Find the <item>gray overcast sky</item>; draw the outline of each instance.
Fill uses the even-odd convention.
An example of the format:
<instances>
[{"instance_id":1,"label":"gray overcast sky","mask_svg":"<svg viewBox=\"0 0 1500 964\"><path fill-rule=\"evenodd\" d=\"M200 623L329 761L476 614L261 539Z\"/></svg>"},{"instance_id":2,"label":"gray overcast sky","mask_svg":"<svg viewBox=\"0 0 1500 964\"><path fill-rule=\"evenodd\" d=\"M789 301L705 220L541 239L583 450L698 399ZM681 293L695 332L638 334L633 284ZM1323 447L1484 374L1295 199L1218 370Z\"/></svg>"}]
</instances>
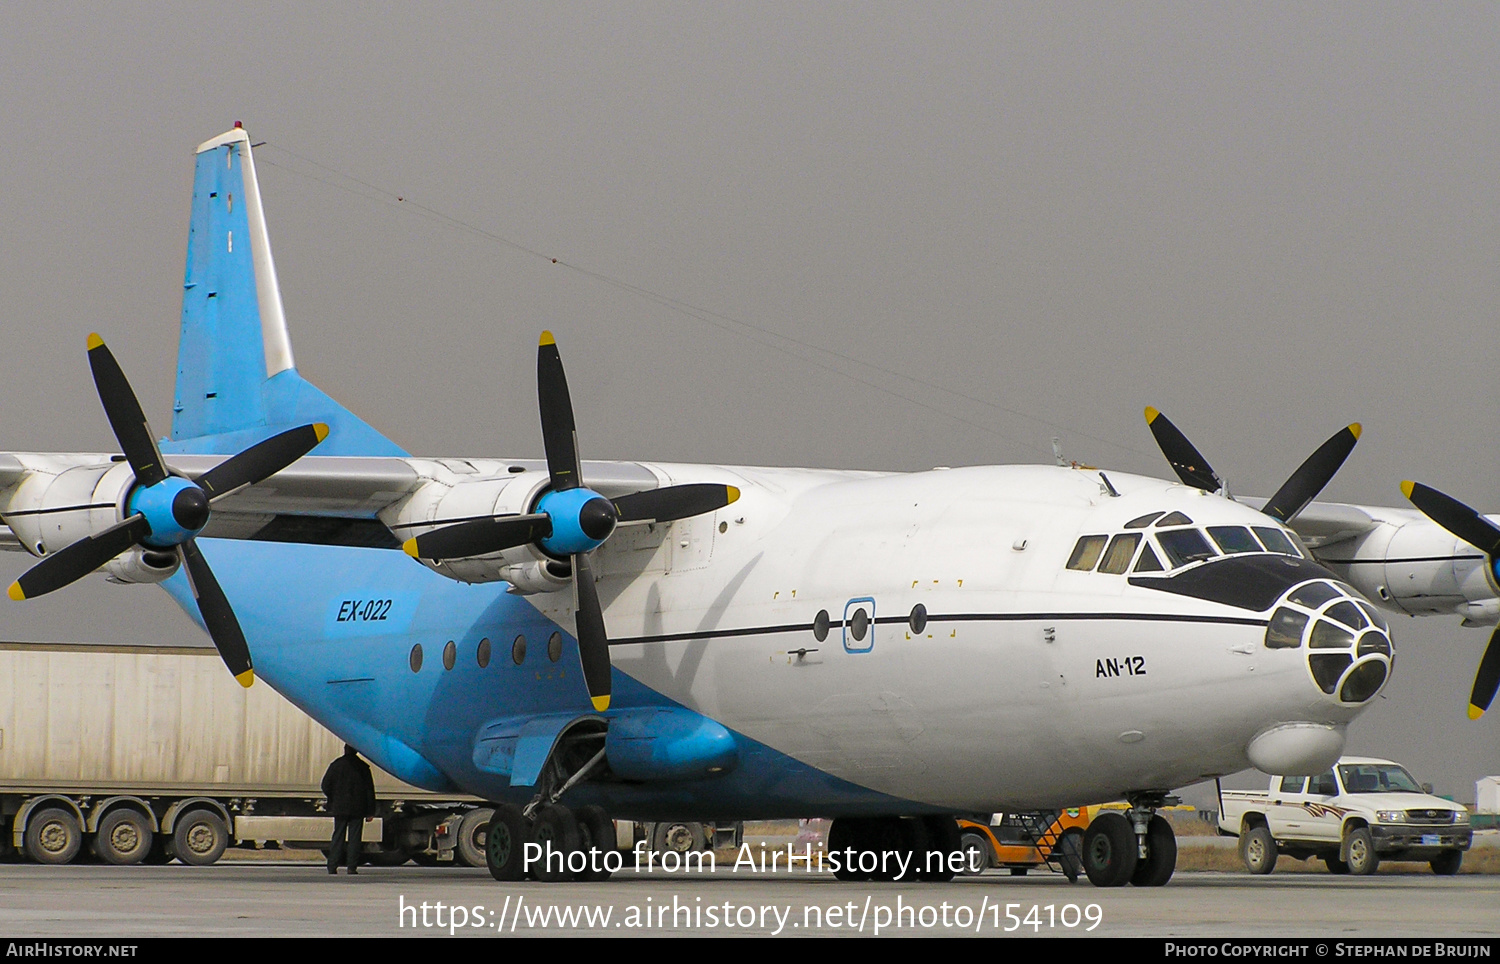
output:
<instances>
[{"instance_id":1,"label":"gray overcast sky","mask_svg":"<svg viewBox=\"0 0 1500 964\"><path fill-rule=\"evenodd\" d=\"M1324 498L1394 505L1400 479L1416 477L1488 510L1500 507L1493 358L1500 144L1500 8L1492 4L1331 5L1231 4L1068 5L590 4L254 5L197 2L126 7L12 6L0 27L0 285L7 337L0 363L1 448L113 450L84 359L84 335L97 328L120 356L159 432L167 431L194 146L242 119L258 141L262 188L300 370L331 394L420 455L539 455L533 353L540 328L555 329L569 372L586 457L916 469L943 464L1049 460L1053 434L1070 456L1123 471L1168 474L1140 415L1147 403L1167 411L1240 493L1267 495L1328 434L1357 419L1366 435ZM1445 790L1470 798L1475 777L1500 771L1500 712L1470 724L1463 709L1487 630L1459 629L1456 618L1396 624L1400 666L1383 702L1354 725L1351 748L1401 759ZM183 638L196 632L158 592L91 584L3 612L0 633L11 638ZM642 298L599 275L653 292Z\"/></svg>"}]
</instances>

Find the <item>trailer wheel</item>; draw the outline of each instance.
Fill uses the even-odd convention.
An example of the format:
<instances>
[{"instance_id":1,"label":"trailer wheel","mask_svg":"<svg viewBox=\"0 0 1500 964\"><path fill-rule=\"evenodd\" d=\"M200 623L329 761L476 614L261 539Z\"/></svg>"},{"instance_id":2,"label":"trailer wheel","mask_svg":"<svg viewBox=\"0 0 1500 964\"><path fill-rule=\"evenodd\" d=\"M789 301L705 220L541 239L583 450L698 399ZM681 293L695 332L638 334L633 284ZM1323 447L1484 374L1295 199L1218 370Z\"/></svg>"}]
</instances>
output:
<instances>
[{"instance_id":1,"label":"trailer wheel","mask_svg":"<svg viewBox=\"0 0 1500 964\"><path fill-rule=\"evenodd\" d=\"M92 844L98 857L107 863L118 865L131 865L143 861L151 851L154 835L147 819L136 811L123 807L112 810L100 822Z\"/></svg>"},{"instance_id":2,"label":"trailer wheel","mask_svg":"<svg viewBox=\"0 0 1500 964\"><path fill-rule=\"evenodd\" d=\"M495 812L489 808L480 808L469 811L463 815L459 822L454 850L457 861L466 866L473 867L485 867L485 853L487 828Z\"/></svg>"},{"instance_id":3,"label":"trailer wheel","mask_svg":"<svg viewBox=\"0 0 1500 964\"><path fill-rule=\"evenodd\" d=\"M195 810L178 820L173 836L173 854L184 863L195 866L207 866L216 862L222 855L228 844L228 831L222 819L210 810Z\"/></svg>"},{"instance_id":4,"label":"trailer wheel","mask_svg":"<svg viewBox=\"0 0 1500 964\"><path fill-rule=\"evenodd\" d=\"M24 840L26 855L38 863L55 865L66 864L74 860L81 848L83 837L81 828L74 814L64 808L49 808L33 815L28 819Z\"/></svg>"}]
</instances>

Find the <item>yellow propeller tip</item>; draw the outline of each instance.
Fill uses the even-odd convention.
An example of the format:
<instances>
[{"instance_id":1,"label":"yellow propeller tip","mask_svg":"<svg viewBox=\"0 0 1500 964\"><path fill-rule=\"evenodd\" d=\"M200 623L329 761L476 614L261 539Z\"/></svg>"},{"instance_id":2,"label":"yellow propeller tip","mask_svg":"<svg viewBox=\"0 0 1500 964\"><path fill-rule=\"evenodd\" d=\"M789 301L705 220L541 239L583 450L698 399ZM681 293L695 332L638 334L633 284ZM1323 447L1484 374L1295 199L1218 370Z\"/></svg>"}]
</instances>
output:
<instances>
[{"instance_id":1,"label":"yellow propeller tip","mask_svg":"<svg viewBox=\"0 0 1500 964\"><path fill-rule=\"evenodd\" d=\"M555 339L552 333L548 330L544 330L541 335L540 339L539 346L555 345Z\"/></svg>"},{"instance_id":2,"label":"yellow propeller tip","mask_svg":"<svg viewBox=\"0 0 1500 964\"><path fill-rule=\"evenodd\" d=\"M402 547L405 552L413 558L420 558L417 546L417 538L410 538L404 542Z\"/></svg>"},{"instance_id":3,"label":"yellow propeller tip","mask_svg":"<svg viewBox=\"0 0 1500 964\"><path fill-rule=\"evenodd\" d=\"M1362 431L1362 424L1357 422L1349 424L1348 429L1356 440L1360 438Z\"/></svg>"},{"instance_id":4,"label":"yellow propeller tip","mask_svg":"<svg viewBox=\"0 0 1500 964\"><path fill-rule=\"evenodd\" d=\"M330 432L329 426L324 423L313 423L313 429L318 442L320 442L327 438Z\"/></svg>"},{"instance_id":5,"label":"yellow propeller tip","mask_svg":"<svg viewBox=\"0 0 1500 964\"><path fill-rule=\"evenodd\" d=\"M590 698L593 706L596 711L601 712L605 711L609 708L610 702L610 695L604 695Z\"/></svg>"},{"instance_id":6,"label":"yellow propeller tip","mask_svg":"<svg viewBox=\"0 0 1500 964\"><path fill-rule=\"evenodd\" d=\"M1400 488L1403 494L1406 498L1410 499L1414 490L1415 483L1411 481L1404 481L1400 483Z\"/></svg>"},{"instance_id":7,"label":"yellow propeller tip","mask_svg":"<svg viewBox=\"0 0 1500 964\"><path fill-rule=\"evenodd\" d=\"M731 504L738 500L741 494L740 490L736 487L732 486L726 486L727 498L727 504Z\"/></svg>"},{"instance_id":8,"label":"yellow propeller tip","mask_svg":"<svg viewBox=\"0 0 1500 964\"><path fill-rule=\"evenodd\" d=\"M1145 418L1148 424L1152 423L1160 414L1159 410L1151 406L1147 406L1144 411Z\"/></svg>"},{"instance_id":9,"label":"yellow propeller tip","mask_svg":"<svg viewBox=\"0 0 1500 964\"><path fill-rule=\"evenodd\" d=\"M250 688L254 682L254 673L253 669L248 669L234 677L240 684L243 688Z\"/></svg>"},{"instance_id":10,"label":"yellow propeller tip","mask_svg":"<svg viewBox=\"0 0 1500 964\"><path fill-rule=\"evenodd\" d=\"M1485 710L1475 705L1471 704L1468 709L1468 717L1472 720L1478 720L1485 712Z\"/></svg>"},{"instance_id":11,"label":"yellow propeller tip","mask_svg":"<svg viewBox=\"0 0 1500 964\"><path fill-rule=\"evenodd\" d=\"M96 333L89 333L87 340L87 346L88 350L93 350L97 348L102 347L104 343L101 337Z\"/></svg>"},{"instance_id":12,"label":"yellow propeller tip","mask_svg":"<svg viewBox=\"0 0 1500 964\"><path fill-rule=\"evenodd\" d=\"M19 581L12 583L8 590L9 598L15 601L24 601L26 597Z\"/></svg>"}]
</instances>

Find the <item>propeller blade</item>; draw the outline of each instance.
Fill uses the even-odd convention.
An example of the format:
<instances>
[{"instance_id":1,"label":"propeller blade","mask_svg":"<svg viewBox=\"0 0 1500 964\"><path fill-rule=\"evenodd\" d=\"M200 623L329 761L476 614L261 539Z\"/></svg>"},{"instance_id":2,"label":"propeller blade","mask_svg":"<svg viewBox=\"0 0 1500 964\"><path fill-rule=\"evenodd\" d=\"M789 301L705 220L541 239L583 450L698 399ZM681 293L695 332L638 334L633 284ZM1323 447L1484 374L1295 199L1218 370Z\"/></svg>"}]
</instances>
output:
<instances>
[{"instance_id":1,"label":"propeller blade","mask_svg":"<svg viewBox=\"0 0 1500 964\"><path fill-rule=\"evenodd\" d=\"M741 494L736 487L718 484L684 484L629 494L613 500L619 522L668 522L714 511L735 502Z\"/></svg>"},{"instance_id":2,"label":"propeller blade","mask_svg":"<svg viewBox=\"0 0 1500 964\"><path fill-rule=\"evenodd\" d=\"M1262 509L1264 513L1284 523L1290 521L1315 498L1333 477L1351 452L1361 433L1361 424L1353 423L1335 434L1319 447L1287 480Z\"/></svg>"},{"instance_id":3,"label":"propeller blade","mask_svg":"<svg viewBox=\"0 0 1500 964\"><path fill-rule=\"evenodd\" d=\"M101 532L84 538L45 558L26 572L8 588L8 596L17 601L33 598L61 588L91 573L150 534L150 527L145 517L138 513Z\"/></svg>"},{"instance_id":4,"label":"propeller blade","mask_svg":"<svg viewBox=\"0 0 1500 964\"><path fill-rule=\"evenodd\" d=\"M585 554L573 554L572 559L575 602L576 634L578 641L585 682L595 710L601 712L609 708L611 693L611 669L608 639L594 579Z\"/></svg>"},{"instance_id":5,"label":"propeller blade","mask_svg":"<svg viewBox=\"0 0 1500 964\"><path fill-rule=\"evenodd\" d=\"M1492 635L1480 664L1471 693L1470 705L1468 713L1470 719L1478 719L1489 707L1500 685L1500 628Z\"/></svg>"},{"instance_id":6,"label":"propeller blade","mask_svg":"<svg viewBox=\"0 0 1500 964\"><path fill-rule=\"evenodd\" d=\"M408 540L403 545L405 552L415 558L436 559L454 559L480 556L538 541L552 535L552 525L550 517L543 513L529 515L507 516L477 519L447 526Z\"/></svg>"},{"instance_id":7,"label":"propeller blade","mask_svg":"<svg viewBox=\"0 0 1500 964\"><path fill-rule=\"evenodd\" d=\"M1183 483L1212 493L1224 487L1222 482L1208 463L1192 444L1171 421L1158 410L1148 406L1145 410L1145 416L1151 431L1163 453Z\"/></svg>"},{"instance_id":8,"label":"propeller blade","mask_svg":"<svg viewBox=\"0 0 1500 964\"><path fill-rule=\"evenodd\" d=\"M227 667L241 685L248 688L255 681L249 648L239 623L208 563L196 546L196 540L190 539L177 548L192 590L209 634Z\"/></svg>"},{"instance_id":9,"label":"propeller blade","mask_svg":"<svg viewBox=\"0 0 1500 964\"><path fill-rule=\"evenodd\" d=\"M245 486L256 484L295 462L327 437L329 430L327 424L315 423L285 431L254 445L223 462L197 479L196 483L211 501L222 497Z\"/></svg>"},{"instance_id":10,"label":"propeller blade","mask_svg":"<svg viewBox=\"0 0 1500 964\"><path fill-rule=\"evenodd\" d=\"M566 377L554 337L550 331L544 331L541 336L538 354L538 395L544 445L552 489L556 491L565 491L582 485L577 449L576 427Z\"/></svg>"},{"instance_id":11,"label":"propeller blade","mask_svg":"<svg viewBox=\"0 0 1500 964\"><path fill-rule=\"evenodd\" d=\"M1496 630L1490 637L1490 645L1485 646L1485 655L1479 662L1479 672L1475 674L1475 687L1469 694L1469 720L1477 720L1484 715L1496 698L1496 691L1500 686L1500 630Z\"/></svg>"},{"instance_id":12,"label":"propeller blade","mask_svg":"<svg viewBox=\"0 0 1500 964\"><path fill-rule=\"evenodd\" d=\"M1401 483L1401 491L1419 510L1456 537L1475 546L1492 558L1500 554L1500 529L1469 506L1437 490L1420 483L1405 481Z\"/></svg>"},{"instance_id":13,"label":"propeller blade","mask_svg":"<svg viewBox=\"0 0 1500 964\"><path fill-rule=\"evenodd\" d=\"M98 334L91 333L87 340L89 361L99 397L114 433L134 473L137 482L143 486L151 486L163 481L167 475L159 449L136 396L117 361Z\"/></svg>"}]
</instances>

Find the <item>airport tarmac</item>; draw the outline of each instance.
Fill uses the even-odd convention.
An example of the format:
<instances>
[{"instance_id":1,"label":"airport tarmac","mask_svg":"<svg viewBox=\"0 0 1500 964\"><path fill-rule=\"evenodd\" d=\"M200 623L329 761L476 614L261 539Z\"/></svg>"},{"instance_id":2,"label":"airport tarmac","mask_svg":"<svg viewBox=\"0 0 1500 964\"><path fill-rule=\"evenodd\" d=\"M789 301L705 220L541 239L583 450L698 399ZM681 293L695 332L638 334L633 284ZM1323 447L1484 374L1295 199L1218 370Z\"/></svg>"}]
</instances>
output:
<instances>
[{"instance_id":1,"label":"airport tarmac","mask_svg":"<svg viewBox=\"0 0 1500 964\"><path fill-rule=\"evenodd\" d=\"M120 938L158 936L294 937L363 936L485 937L554 934L605 936L683 935L1050 936L1134 937L1492 938L1500 934L1500 875L1381 874L1367 879L1310 874L1178 873L1164 889L1100 889L1047 872L1015 877L993 872L944 884L851 884L820 871L749 872L721 862L713 873L672 874L626 871L598 884L497 884L483 870L447 867L362 868L358 877L330 877L319 863L237 862L230 858L213 867L145 867L0 865L0 937Z\"/></svg>"}]
</instances>

